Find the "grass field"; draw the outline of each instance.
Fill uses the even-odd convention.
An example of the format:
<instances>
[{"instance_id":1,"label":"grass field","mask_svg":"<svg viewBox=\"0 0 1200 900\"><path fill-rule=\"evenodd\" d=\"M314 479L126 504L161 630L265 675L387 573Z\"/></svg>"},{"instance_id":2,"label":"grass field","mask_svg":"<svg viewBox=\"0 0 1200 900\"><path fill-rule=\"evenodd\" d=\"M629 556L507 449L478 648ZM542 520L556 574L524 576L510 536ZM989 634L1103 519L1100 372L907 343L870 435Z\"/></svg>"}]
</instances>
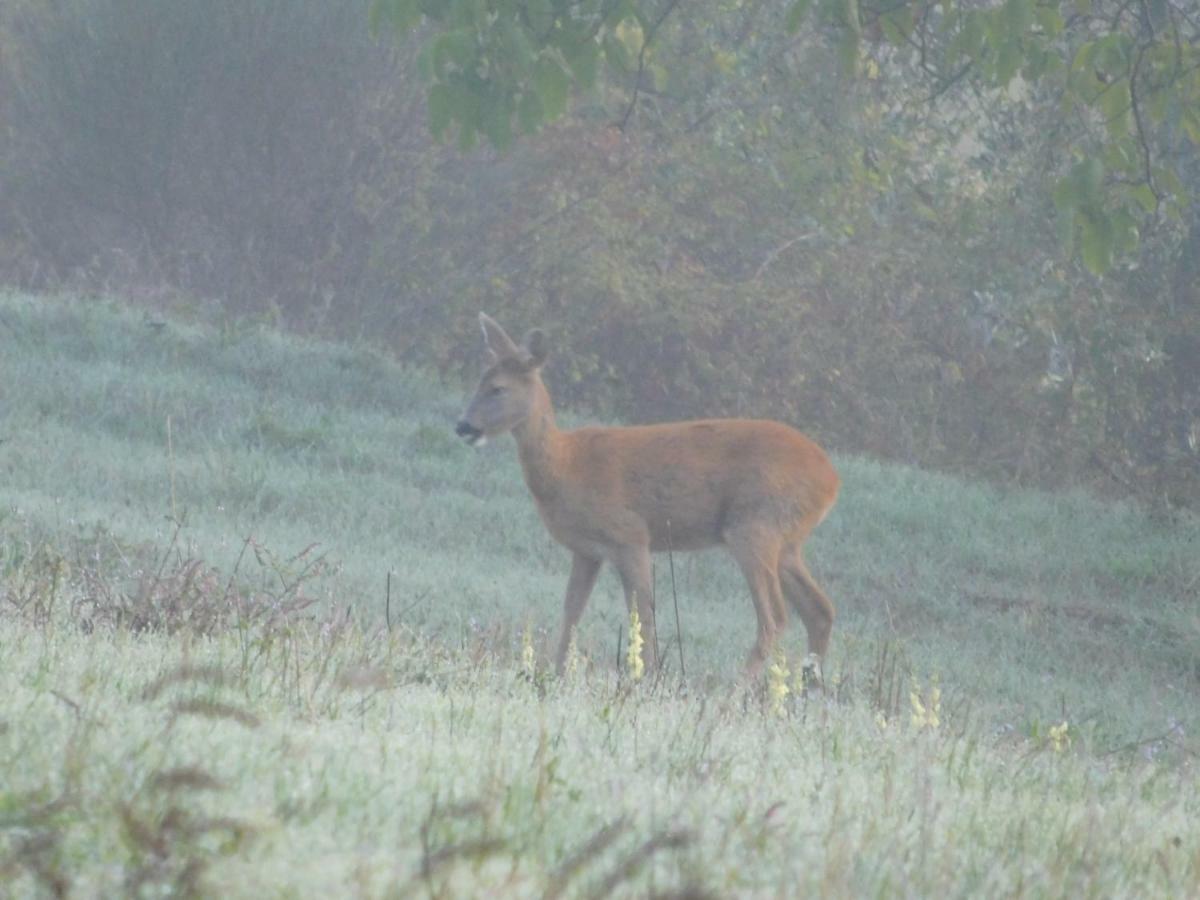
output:
<instances>
[{"instance_id":1,"label":"grass field","mask_svg":"<svg viewBox=\"0 0 1200 900\"><path fill-rule=\"evenodd\" d=\"M507 440L472 452L450 433L468 386L442 384L359 348L304 342L257 329L156 323L108 301L0 297L0 896L162 894L214 896L708 895L807 896L1200 896L1200 603L1200 522L1186 514L1169 521L1083 495L1012 491L841 455L842 499L808 545L812 569L839 607L824 694L774 701L766 683L746 686L736 676L755 633L750 599L732 562L719 553L675 557L674 587L664 558L655 573L667 670L656 683L632 683L618 668L617 638L628 625L616 577L604 574L578 634L579 670L559 682L544 675L569 562L540 525ZM786 636L793 669L802 651L802 628ZM681 677L673 597L677 594L686 677Z\"/></svg>"}]
</instances>

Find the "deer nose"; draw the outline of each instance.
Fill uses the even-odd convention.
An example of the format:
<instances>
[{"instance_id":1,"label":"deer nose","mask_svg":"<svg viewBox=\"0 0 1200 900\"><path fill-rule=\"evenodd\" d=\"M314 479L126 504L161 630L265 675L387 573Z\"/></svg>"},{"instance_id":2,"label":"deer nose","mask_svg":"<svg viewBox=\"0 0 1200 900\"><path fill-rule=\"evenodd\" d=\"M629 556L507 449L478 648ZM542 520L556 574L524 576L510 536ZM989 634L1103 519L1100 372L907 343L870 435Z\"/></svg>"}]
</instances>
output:
<instances>
[{"instance_id":1,"label":"deer nose","mask_svg":"<svg viewBox=\"0 0 1200 900\"><path fill-rule=\"evenodd\" d=\"M460 420L455 429L455 433L466 440L471 441L481 436L481 431L469 423L465 420Z\"/></svg>"}]
</instances>

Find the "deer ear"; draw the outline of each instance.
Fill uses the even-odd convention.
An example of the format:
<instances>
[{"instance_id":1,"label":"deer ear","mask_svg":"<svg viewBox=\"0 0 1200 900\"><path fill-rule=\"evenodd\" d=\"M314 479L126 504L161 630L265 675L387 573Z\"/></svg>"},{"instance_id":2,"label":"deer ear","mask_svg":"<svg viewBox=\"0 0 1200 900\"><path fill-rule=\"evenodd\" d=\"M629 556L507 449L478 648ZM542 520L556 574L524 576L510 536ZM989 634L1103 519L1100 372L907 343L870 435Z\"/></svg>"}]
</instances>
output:
<instances>
[{"instance_id":1,"label":"deer ear","mask_svg":"<svg viewBox=\"0 0 1200 900\"><path fill-rule=\"evenodd\" d=\"M539 329L534 329L528 333L525 339L525 354L530 368L540 368L546 360L548 351L544 332Z\"/></svg>"},{"instance_id":2,"label":"deer ear","mask_svg":"<svg viewBox=\"0 0 1200 900\"><path fill-rule=\"evenodd\" d=\"M506 357L520 355L519 349L499 324L484 313L480 312L479 319L484 338L485 346L494 356L496 360Z\"/></svg>"}]
</instances>

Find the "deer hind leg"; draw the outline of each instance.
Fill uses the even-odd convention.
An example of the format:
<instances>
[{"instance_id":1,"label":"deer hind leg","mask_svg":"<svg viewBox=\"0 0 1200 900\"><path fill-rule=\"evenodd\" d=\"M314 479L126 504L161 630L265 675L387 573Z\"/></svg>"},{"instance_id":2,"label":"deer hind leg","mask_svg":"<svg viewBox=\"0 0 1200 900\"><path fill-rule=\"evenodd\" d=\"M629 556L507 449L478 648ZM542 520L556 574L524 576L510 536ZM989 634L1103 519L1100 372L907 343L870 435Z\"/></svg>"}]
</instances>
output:
<instances>
[{"instance_id":1,"label":"deer hind leg","mask_svg":"<svg viewBox=\"0 0 1200 900\"><path fill-rule=\"evenodd\" d=\"M756 526L731 531L725 535L724 541L740 567L749 586L757 618L757 630L756 641L748 657L745 669L747 677L754 678L773 650L779 630L786 626L786 613L778 571L782 539L767 529Z\"/></svg>"},{"instance_id":2,"label":"deer hind leg","mask_svg":"<svg viewBox=\"0 0 1200 900\"><path fill-rule=\"evenodd\" d=\"M573 631L577 625L585 609L601 566L601 561L575 552L564 601L564 616L562 630L556 656L556 672L562 674Z\"/></svg>"},{"instance_id":3,"label":"deer hind leg","mask_svg":"<svg viewBox=\"0 0 1200 900\"><path fill-rule=\"evenodd\" d=\"M801 544L795 543L785 549L780 558L779 574L784 593L788 601L804 623L808 636L808 652L819 658L824 657L828 647L835 614L834 606L812 577L804 561Z\"/></svg>"},{"instance_id":4,"label":"deer hind leg","mask_svg":"<svg viewBox=\"0 0 1200 900\"><path fill-rule=\"evenodd\" d=\"M613 560L620 576L626 597L627 610L631 610L636 600L643 644L642 655L647 671L653 671L658 665L655 616L649 547L645 545L622 547Z\"/></svg>"}]
</instances>

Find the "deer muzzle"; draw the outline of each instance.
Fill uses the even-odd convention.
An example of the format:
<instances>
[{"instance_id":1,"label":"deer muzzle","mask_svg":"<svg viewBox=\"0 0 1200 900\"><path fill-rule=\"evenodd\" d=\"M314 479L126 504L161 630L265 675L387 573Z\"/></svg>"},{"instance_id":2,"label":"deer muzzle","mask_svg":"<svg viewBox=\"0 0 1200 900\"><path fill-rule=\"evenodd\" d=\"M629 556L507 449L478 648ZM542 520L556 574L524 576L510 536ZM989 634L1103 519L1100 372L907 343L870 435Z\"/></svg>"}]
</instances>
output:
<instances>
[{"instance_id":1,"label":"deer muzzle","mask_svg":"<svg viewBox=\"0 0 1200 900\"><path fill-rule=\"evenodd\" d=\"M455 433L466 441L471 446L481 446L486 440L484 433L480 430L465 420L461 420L457 425L455 429Z\"/></svg>"}]
</instances>

